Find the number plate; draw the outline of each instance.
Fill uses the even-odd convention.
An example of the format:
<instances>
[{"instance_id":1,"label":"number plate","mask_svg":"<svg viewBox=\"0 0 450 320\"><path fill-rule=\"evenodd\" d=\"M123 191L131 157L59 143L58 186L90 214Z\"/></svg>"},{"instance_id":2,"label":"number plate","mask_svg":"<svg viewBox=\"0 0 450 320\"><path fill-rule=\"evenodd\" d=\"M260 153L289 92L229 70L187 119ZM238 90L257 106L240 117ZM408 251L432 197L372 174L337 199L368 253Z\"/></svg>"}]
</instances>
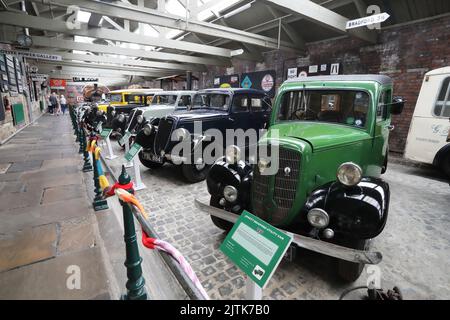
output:
<instances>
[{"instance_id":1,"label":"number plate","mask_svg":"<svg viewBox=\"0 0 450 320\"><path fill-rule=\"evenodd\" d=\"M159 156L155 155L151 153L145 153L144 151L143 156L143 157L145 160L149 160L154 162L161 163L163 162L163 158Z\"/></svg>"},{"instance_id":2,"label":"number plate","mask_svg":"<svg viewBox=\"0 0 450 320\"><path fill-rule=\"evenodd\" d=\"M163 162L163 158L160 156L156 156L158 155L151 154L150 156L150 160L154 162L161 163Z\"/></svg>"}]
</instances>

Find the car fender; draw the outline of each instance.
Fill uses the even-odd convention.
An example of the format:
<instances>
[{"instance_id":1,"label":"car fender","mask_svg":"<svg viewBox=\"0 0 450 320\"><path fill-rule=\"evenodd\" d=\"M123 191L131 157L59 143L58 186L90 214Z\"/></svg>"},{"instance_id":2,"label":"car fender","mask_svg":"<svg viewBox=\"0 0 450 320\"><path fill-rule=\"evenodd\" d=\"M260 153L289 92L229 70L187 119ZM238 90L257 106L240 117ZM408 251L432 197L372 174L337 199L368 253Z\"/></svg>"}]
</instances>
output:
<instances>
[{"instance_id":1,"label":"car fender","mask_svg":"<svg viewBox=\"0 0 450 320\"><path fill-rule=\"evenodd\" d=\"M353 187L346 187L338 182L331 182L315 190L308 198L303 209L302 216L306 218L307 213L314 208L319 208L323 209L328 213L330 220L328 227L332 229L337 236L341 236L347 238L367 239L374 238L382 232L386 223L389 209L390 192L388 184L380 178L364 177L359 184Z\"/></svg>"}]
</instances>

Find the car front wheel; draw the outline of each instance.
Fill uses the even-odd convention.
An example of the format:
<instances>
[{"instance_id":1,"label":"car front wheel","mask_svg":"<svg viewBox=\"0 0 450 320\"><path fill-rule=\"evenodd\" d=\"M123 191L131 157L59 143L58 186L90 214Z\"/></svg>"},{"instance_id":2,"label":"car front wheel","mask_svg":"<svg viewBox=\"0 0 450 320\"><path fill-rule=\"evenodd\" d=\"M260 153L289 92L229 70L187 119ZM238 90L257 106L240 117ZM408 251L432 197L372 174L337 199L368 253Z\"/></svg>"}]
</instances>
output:
<instances>
[{"instance_id":1,"label":"car front wheel","mask_svg":"<svg viewBox=\"0 0 450 320\"><path fill-rule=\"evenodd\" d=\"M441 165L441 169L450 179L450 151L446 153L442 159Z\"/></svg>"},{"instance_id":2,"label":"car front wheel","mask_svg":"<svg viewBox=\"0 0 450 320\"><path fill-rule=\"evenodd\" d=\"M187 181L191 183L196 183L205 180L210 167L211 166L204 164L182 164L182 172Z\"/></svg>"},{"instance_id":3,"label":"car front wheel","mask_svg":"<svg viewBox=\"0 0 450 320\"><path fill-rule=\"evenodd\" d=\"M349 282L353 282L357 280L360 276L364 268L365 264L363 263L357 263L351 262L344 260L338 260L338 274L344 281ZM351 240L342 245L353 249L362 250L367 250L369 245L369 240Z\"/></svg>"}]
</instances>

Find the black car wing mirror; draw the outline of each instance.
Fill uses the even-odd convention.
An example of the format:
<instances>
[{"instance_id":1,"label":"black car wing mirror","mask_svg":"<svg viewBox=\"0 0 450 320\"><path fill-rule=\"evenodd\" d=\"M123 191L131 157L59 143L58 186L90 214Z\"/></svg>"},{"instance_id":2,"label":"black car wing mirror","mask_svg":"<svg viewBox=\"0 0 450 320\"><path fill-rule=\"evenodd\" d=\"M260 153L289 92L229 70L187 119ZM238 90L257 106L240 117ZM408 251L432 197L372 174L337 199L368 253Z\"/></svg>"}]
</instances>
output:
<instances>
[{"instance_id":1,"label":"black car wing mirror","mask_svg":"<svg viewBox=\"0 0 450 320\"><path fill-rule=\"evenodd\" d=\"M406 100L405 100L401 97L394 97L391 106L391 114L396 115L398 115L402 113Z\"/></svg>"}]
</instances>

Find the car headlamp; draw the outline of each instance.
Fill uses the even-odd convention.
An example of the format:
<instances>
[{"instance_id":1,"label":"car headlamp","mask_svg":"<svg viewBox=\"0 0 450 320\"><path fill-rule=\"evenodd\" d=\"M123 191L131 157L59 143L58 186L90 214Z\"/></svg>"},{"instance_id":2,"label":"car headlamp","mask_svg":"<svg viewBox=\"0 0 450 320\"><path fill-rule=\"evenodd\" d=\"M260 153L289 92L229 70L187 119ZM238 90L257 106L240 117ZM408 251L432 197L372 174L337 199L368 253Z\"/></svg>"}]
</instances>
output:
<instances>
[{"instance_id":1,"label":"car headlamp","mask_svg":"<svg viewBox=\"0 0 450 320\"><path fill-rule=\"evenodd\" d=\"M146 136L150 136L153 131L154 128L153 125L149 124L146 124L143 129L144 133Z\"/></svg>"},{"instance_id":2,"label":"car headlamp","mask_svg":"<svg viewBox=\"0 0 450 320\"><path fill-rule=\"evenodd\" d=\"M350 162L346 162L341 165L340 166L337 171L337 178L339 182L346 186L354 186L358 184L361 180L362 178L362 170L359 166L354 163Z\"/></svg>"},{"instance_id":3,"label":"car headlamp","mask_svg":"<svg viewBox=\"0 0 450 320\"><path fill-rule=\"evenodd\" d=\"M144 120L144 117L142 115L138 115L137 117L137 121L140 125Z\"/></svg>"},{"instance_id":4,"label":"car headlamp","mask_svg":"<svg viewBox=\"0 0 450 320\"><path fill-rule=\"evenodd\" d=\"M186 140L189 139L190 135L189 131L187 129L183 128L179 128L174 131L172 135L173 141L177 141L181 142Z\"/></svg>"},{"instance_id":5,"label":"car headlamp","mask_svg":"<svg viewBox=\"0 0 450 320\"><path fill-rule=\"evenodd\" d=\"M263 159L263 158L258 161L258 168L261 174L264 173L265 170L269 168L270 164L270 160L266 159Z\"/></svg>"},{"instance_id":6,"label":"car headlamp","mask_svg":"<svg viewBox=\"0 0 450 320\"><path fill-rule=\"evenodd\" d=\"M124 122L125 120L125 115L124 114L120 114L118 117L118 121L120 122Z\"/></svg>"},{"instance_id":7,"label":"car headlamp","mask_svg":"<svg viewBox=\"0 0 450 320\"><path fill-rule=\"evenodd\" d=\"M228 185L226 187L225 185L224 191L223 193L224 197L228 202L233 203L237 200L238 195L238 191L237 190L234 186Z\"/></svg>"},{"instance_id":8,"label":"car headlamp","mask_svg":"<svg viewBox=\"0 0 450 320\"><path fill-rule=\"evenodd\" d=\"M234 164L240 161L241 159L241 151L239 147L234 145L231 145L227 147L225 151L225 155L227 163L232 164Z\"/></svg>"},{"instance_id":9,"label":"car headlamp","mask_svg":"<svg viewBox=\"0 0 450 320\"><path fill-rule=\"evenodd\" d=\"M114 117L116 115L116 111L114 109L111 113L112 116Z\"/></svg>"},{"instance_id":10,"label":"car headlamp","mask_svg":"<svg viewBox=\"0 0 450 320\"><path fill-rule=\"evenodd\" d=\"M325 228L329 223L329 216L325 210L318 208L313 208L308 212L307 217L309 223L314 227L321 229Z\"/></svg>"}]
</instances>

